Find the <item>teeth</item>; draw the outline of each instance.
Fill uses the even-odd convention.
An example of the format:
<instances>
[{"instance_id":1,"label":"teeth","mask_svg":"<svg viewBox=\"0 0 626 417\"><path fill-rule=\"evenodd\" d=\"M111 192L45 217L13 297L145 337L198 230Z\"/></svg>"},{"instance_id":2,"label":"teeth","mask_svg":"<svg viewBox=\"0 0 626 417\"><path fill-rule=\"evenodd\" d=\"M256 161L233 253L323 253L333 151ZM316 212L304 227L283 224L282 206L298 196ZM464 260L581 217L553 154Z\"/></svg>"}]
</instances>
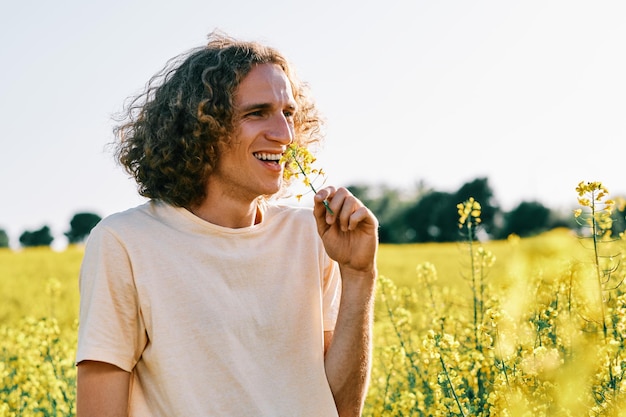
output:
<instances>
[{"instance_id":1,"label":"teeth","mask_svg":"<svg viewBox=\"0 0 626 417\"><path fill-rule=\"evenodd\" d=\"M282 158L282 154L261 153L255 153L253 154L257 159L261 160L266 161L278 161Z\"/></svg>"}]
</instances>

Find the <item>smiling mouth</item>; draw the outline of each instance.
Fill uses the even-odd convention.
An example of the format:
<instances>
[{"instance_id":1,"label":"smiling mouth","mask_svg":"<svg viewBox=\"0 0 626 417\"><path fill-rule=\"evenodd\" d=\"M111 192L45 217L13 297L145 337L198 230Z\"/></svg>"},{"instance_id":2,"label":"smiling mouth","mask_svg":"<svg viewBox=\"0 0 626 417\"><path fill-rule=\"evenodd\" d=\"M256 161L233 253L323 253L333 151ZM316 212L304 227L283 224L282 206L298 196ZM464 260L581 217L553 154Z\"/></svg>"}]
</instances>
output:
<instances>
[{"instance_id":1,"label":"smiling mouth","mask_svg":"<svg viewBox=\"0 0 626 417\"><path fill-rule=\"evenodd\" d=\"M269 153L265 153L260 152L256 153L253 153L253 156L257 159L264 162L273 163L274 163L278 164L282 157L282 154Z\"/></svg>"}]
</instances>

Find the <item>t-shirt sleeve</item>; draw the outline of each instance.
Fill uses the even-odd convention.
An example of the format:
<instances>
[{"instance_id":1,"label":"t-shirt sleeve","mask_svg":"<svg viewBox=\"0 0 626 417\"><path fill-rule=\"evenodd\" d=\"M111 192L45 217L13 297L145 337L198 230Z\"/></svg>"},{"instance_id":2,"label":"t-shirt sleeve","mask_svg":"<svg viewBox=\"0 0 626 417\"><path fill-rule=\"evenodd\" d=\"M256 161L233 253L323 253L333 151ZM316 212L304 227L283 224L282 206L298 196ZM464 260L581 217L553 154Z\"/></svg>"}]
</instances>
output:
<instances>
[{"instance_id":1,"label":"t-shirt sleeve","mask_svg":"<svg viewBox=\"0 0 626 417\"><path fill-rule=\"evenodd\" d=\"M327 263L324 269L323 302L323 321L324 331L333 331L337 320L341 296L341 278L339 268L337 263L329 258L327 258Z\"/></svg>"},{"instance_id":2,"label":"t-shirt sleeve","mask_svg":"<svg viewBox=\"0 0 626 417\"><path fill-rule=\"evenodd\" d=\"M80 305L77 354L76 361L91 360L109 363L129 372L132 371L147 343L147 337L141 314L136 288L134 282L131 262L123 244L111 230L99 224L91 232L87 243L79 277Z\"/></svg>"}]
</instances>

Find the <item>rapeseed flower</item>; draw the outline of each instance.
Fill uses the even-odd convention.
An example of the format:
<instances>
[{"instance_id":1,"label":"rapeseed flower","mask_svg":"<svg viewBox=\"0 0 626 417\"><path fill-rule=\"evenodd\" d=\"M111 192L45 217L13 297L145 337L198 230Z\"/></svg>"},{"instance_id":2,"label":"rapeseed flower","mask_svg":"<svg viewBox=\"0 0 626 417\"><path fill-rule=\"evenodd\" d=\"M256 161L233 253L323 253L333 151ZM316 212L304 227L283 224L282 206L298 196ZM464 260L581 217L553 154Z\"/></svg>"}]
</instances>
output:
<instances>
[{"instance_id":1,"label":"rapeseed flower","mask_svg":"<svg viewBox=\"0 0 626 417\"><path fill-rule=\"evenodd\" d=\"M590 227L594 235L601 237L610 238L613 225L612 215L616 201L610 198L608 189L599 181L587 182L581 181L576 188L578 195L578 203L583 207L574 210L574 218L580 219ZM583 215L586 207L588 211L587 215Z\"/></svg>"},{"instance_id":2,"label":"rapeseed flower","mask_svg":"<svg viewBox=\"0 0 626 417\"><path fill-rule=\"evenodd\" d=\"M459 217L459 228L461 228L467 223L468 228L472 228L472 225L476 225L480 223L481 207L480 203L471 196L467 201L457 204L457 206Z\"/></svg>"},{"instance_id":3,"label":"rapeseed flower","mask_svg":"<svg viewBox=\"0 0 626 417\"><path fill-rule=\"evenodd\" d=\"M325 173L320 169L313 168L312 165L316 160L316 159L307 148L292 143L287 148L280 161L281 164L284 164L284 171L283 175L286 181L294 177L299 179L302 174L304 185L312 190L317 195L317 191L308 176L314 174L321 177ZM334 214L330 208L326 199L323 203L329 213ZM298 201L303 195L297 195Z\"/></svg>"}]
</instances>

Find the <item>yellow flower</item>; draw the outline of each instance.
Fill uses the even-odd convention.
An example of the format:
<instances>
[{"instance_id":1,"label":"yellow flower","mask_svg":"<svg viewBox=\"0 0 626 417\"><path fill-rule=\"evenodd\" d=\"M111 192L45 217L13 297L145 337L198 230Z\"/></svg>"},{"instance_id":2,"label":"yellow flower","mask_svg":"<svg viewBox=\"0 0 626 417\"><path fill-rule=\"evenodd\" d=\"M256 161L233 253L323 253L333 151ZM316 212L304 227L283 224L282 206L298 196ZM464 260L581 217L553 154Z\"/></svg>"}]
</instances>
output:
<instances>
[{"instance_id":1,"label":"yellow flower","mask_svg":"<svg viewBox=\"0 0 626 417\"><path fill-rule=\"evenodd\" d=\"M470 197L467 201L457 204L457 206L459 217L459 228L462 228L466 221L469 228L474 224L477 224L481 222L480 216L481 214L481 204L472 197Z\"/></svg>"},{"instance_id":2,"label":"yellow flower","mask_svg":"<svg viewBox=\"0 0 626 417\"><path fill-rule=\"evenodd\" d=\"M310 188L315 194L317 191L309 179L308 174L322 175L322 170L314 169L311 166L316 159L307 148L306 148L293 143L290 144L280 160L280 164L284 164L284 168L283 177L287 180L293 177L298 178L301 173L303 176L303 182L305 186ZM329 213L334 214L330 208L327 201L322 202ZM298 198L299 201L301 195Z\"/></svg>"},{"instance_id":3,"label":"yellow flower","mask_svg":"<svg viewBox=\"0 0 626 417\"><path fill-rule=\"evenodd\" d=\"M313 172L311 166L316 160L307 148L298 145L292 142L287 148L280 161L280 163L285 165L284 174L285 178L298 177L302 173L305 177L309 174Z\"/></svg>"}]
</instances>

